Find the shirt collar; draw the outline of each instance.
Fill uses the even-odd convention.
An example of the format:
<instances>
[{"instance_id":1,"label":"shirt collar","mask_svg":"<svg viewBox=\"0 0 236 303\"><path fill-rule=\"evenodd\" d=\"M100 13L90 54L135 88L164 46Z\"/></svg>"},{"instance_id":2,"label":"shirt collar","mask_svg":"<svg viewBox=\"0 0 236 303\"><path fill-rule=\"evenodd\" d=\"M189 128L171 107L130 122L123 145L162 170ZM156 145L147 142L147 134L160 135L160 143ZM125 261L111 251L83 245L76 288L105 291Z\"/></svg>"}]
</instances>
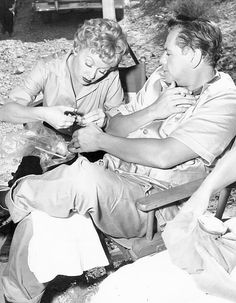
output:
<instances>
[{"instance_id":1,"label":"shirt collar","mask_svg":"<svg viewBox=\"0 0 236 303\"><path fill-rule=\"evenodd\" d=\"M205 84L198 88L192 91L193 96L198 96L204 92L202 91L204 91L212 84L217 81L221 78L220 74L217 70L213 78L209 81L205 83Z\"/></svg>"}]
</instances>

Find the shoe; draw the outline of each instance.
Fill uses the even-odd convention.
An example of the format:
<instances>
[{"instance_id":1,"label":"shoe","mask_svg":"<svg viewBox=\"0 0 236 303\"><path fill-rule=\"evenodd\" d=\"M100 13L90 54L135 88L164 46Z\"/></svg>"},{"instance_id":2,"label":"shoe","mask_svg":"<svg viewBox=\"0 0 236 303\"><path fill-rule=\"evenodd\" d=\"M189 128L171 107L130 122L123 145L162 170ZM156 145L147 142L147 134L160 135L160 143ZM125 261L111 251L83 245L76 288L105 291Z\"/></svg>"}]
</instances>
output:
<instances>
[{"instance_id":1,"label":"shoe","mask_svg":"<svg viewBox=\"0 0 236 303\"><path fill-rule=\"evenodd\" d=\"M12 173L13 178L8 182L8 186L10 187L20 178L30 174L39 175L43 173L42 166L41 168L40 162L40 158L36 156L26 156L24 157L23 157L21 162L18 167L15 173Z\"/></svg>"}]
</instances>

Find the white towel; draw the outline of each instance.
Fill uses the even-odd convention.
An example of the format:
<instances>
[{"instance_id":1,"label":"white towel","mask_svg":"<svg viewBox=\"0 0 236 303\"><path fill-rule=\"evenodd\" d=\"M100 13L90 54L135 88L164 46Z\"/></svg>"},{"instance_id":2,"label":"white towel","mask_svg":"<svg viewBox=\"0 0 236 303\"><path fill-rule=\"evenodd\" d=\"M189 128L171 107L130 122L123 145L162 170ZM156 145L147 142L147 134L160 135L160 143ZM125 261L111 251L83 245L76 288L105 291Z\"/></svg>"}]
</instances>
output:
<instances>
[{"instance_id":1,"label":"white towel","mask_svg":"<svg viewBox=\"0 0 236 303\"><path fill-rule=\"evenodd\" d=\"M100 285L97 293L92 299L90 303L105 303L109 302L114 303L128 302L143 303L168 303L172 302L177 303L229 303L228 300L215 296L207 295L198 289L191 276L186 272L173 265L167 251L163 251L163 252L150 256L142 258L131 264L122 267L114 273L108 276ZM232 278L234 278L231 273Z\"/></svg>"},{"instance_id":2,"label":"white towel","mask_svg":"<svg viewBox=\"0 0 236 303\"><path fill-rule=\"evenodd\" d=\"M51 280L58 275L76 276L81 274L86 270L101 266L105 266L109 264L92 221L89 216L80 215L76 213L68 218L58 218L52 217L41 211L32 211L33 235L29 244L28 264L30 269L35 275L39 282L43 283Z\"/></svg>"}]
</instances>

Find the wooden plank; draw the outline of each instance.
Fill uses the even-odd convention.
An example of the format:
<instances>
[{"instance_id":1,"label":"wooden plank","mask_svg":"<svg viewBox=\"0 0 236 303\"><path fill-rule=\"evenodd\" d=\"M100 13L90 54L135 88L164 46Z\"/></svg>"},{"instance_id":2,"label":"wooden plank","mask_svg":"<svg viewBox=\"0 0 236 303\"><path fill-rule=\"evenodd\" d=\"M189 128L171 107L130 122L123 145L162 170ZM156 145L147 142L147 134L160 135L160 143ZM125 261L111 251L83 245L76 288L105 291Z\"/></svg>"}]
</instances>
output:
<instances>
[{"instance_id":1,"label":"wooden plank","mask_svg":"<svg viewBox=\"0 0 236 303\"><path fill-rule=\"evenodd\" d=\"M192 195L194 191L196 191L199 186L203 182L204 178L199 179L182 185L171 188L167 190L161 191L157 193L155 193L147 197L142 198L137 200L136 203L137 207L141 210L146 212L172 203L177 201L188 197Z\"/></svg>"}]
</instances>

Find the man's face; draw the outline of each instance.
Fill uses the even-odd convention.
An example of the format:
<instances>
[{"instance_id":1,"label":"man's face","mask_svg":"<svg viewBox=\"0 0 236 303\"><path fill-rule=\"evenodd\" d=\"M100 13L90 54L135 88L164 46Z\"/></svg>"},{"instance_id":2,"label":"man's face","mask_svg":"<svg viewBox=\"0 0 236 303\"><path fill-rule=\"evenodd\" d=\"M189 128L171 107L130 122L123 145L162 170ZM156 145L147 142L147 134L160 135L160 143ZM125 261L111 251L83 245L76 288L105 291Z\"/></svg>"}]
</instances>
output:
<instances>
[{"instance_id":1,"label":"man's face","mask_svg":"<svg viewBox=\"0 0 236 303\"><path fill-rule=\"evenodd\" d=\"M87 49L83 49L78 51L74 58L73 63L74 74L75 74L77 79L79 83L85 86L89 85L97 81L103 77L110 71L111 67L111 66L105 63L100 59L98 54L91 52L91 50Z\"/></svg>"},{"instance_id":2,"label":"man's face","mask_svg":"<svg viewBox=\"0 0 236 303\"><path fill-rule=\"evenodd\" d=\"M180 30L179 28L173 28L169 33L166 40L164 47L164 52L160 60L162 66L164 71L164 76L167 82L171 83L172 81L176 82L178 86L188 86L188 79L190 68L192 69L189 60L188 51L187 49L183 50L176 44L176 39Z\"/></svg>"}]
</instances>

